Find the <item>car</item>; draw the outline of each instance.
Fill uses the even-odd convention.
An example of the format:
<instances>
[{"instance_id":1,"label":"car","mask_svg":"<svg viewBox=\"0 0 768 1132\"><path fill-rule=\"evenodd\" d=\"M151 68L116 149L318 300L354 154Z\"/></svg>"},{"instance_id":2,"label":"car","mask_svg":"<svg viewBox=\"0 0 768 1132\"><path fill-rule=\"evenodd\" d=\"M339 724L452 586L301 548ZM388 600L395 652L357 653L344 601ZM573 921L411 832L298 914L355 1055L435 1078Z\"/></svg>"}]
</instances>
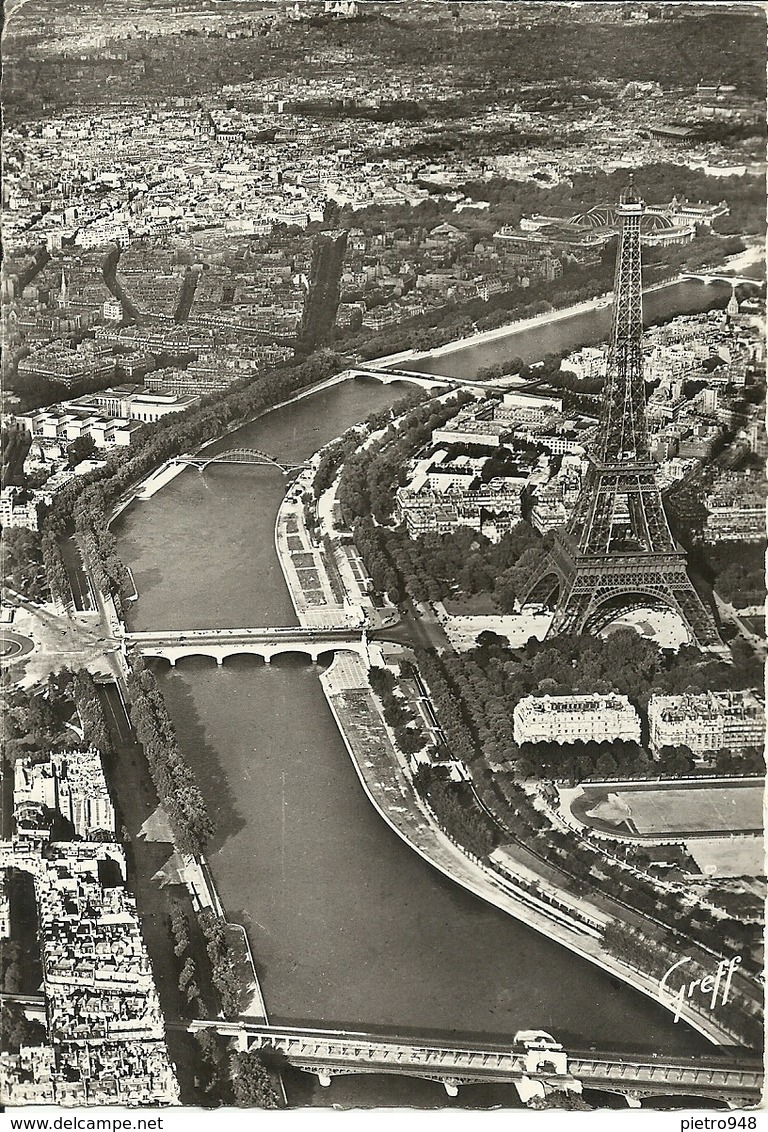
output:
<instances>
[{"instance_id":1,"label":"car","mask_svg":"<svg viewBox=\"0 0 768 1132\"><path fill-rule=\"evenodd\" d=\"M515 1045L521 1044L528 1048L542 1049L559 1051L563 1048L561 1043L557 1042L551 1035L546 1032L538 1030L523 1030L516 1033L513 1040Z\"/></svg>"}]
</instances>

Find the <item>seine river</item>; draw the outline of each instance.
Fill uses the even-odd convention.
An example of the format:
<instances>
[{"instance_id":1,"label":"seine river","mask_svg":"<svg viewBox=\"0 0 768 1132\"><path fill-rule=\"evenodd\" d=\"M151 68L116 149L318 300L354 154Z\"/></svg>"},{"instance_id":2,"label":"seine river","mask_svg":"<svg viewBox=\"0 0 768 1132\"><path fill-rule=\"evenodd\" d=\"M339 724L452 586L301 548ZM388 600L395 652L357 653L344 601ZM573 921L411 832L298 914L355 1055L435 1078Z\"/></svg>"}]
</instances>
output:
<instances>
[{"instance_id":1,"label":"seine river","mask_svg":"<svg viewBox=\"0 0 768 1132\"><path fill-rule=\"evenodd\" d=\"M423 372L470 378L480 369L516 356L529 364L549 354L606 341L610 332L611 309L609 304L593 311L588 311L517 331L512 330L502 338L468 346L461 346L434 357L425 357L414 364L409 361L408 367ZM726 305L731 292L729 284L721 282L705 284L693 281L684 281L644 293L643 310L645 324L650 325L665 320L671 311L681 314L697 312Z\"/></svg>"},{"instance_id":2,"label":"seine river","mask_svg":"<svg viewBox=\"0 0 768 1132\"><path fill-rule=\"evenodd\" d=\"M161 684L183 748L197 774L219 829L209 857L224 906L249 932L271 1020L442 1034L510 1036L519 1028L545 1028L571 1047L695 1053L712 1047L656 1004L443 878L406 847L377 816L364 795L324 699L315 669L296 657L284 657L267 667L252 658L231 659L221 668L199 657L182 661L173 672L161 667ZM121 555L133 571L140 597L129 613L131 629L292 624L296 621L273 545L274 521L286 482L276 468L219 468L185 471L149 501L136 503L114 524ZM356 381L316 394L238 430L236 442L300 460L350 425L397 399L408 388ZM302 1103L440 1103L446 1099L438 1085L356 1077L337 1080L328 1091L289 1079L289 1093ZM581 318L553 323L543 335L526 332L527 357L592 340ZM460 1103L512 1103L512 1090L470 1090L460 1094ZM700 307L726 301L728 290L693 285ZM464 373L490 363L463 353ZM518 334L508 352L526 357Z\"/></svg>"}]
</instances>

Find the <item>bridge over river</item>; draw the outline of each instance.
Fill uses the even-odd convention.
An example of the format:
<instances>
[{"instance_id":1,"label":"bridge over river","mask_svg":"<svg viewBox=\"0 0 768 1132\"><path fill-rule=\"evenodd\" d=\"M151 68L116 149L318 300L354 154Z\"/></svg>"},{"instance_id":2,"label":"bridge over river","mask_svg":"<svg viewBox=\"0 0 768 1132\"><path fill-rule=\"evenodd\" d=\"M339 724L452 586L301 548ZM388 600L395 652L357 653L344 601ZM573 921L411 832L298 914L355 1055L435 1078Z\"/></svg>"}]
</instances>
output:
<instances>
[{"instance_id":1,"label":"bridge over river","mask_svg":"<svg viewBox=\"0 0 768 1132\"><path fill-rule=\"evenodd\" d=\"M249 448L236 448L209 455L201 453L194 455L183 455L176 458L174 463L178 465L187 465L196 467L201 473L212 464L264 466L276 467L285 474L294 471L302 470L311 466L305 462L299 463L281 458L260 450Z\"/></svg>"},{"instance_id":2,"label":"bridge over river","mask_svg":"<svg viewBox=\"0 0 768 1132\"><path fill-rule=\"evenodd\" d=\"M212 657L220 666L229 656L244 655L257 655L268 664L274 656L289 653L302 653L316 663L322 654L340 651L355 652L363 658L367 658L367 639L363 630L343 627L331 628L308 628L299 626L285 627L201 629L123 633L122 642L125 649L140 652L143 656L167 659L173 667L182 658L195 655Z\"/></svg>"},{"instance_id":3,"label":"bridge over river","mask_svg":"<svg viewBox=\"0 0 768 1132\"><path fill-rule=\"evenodd\" d=\"M758 288L763 287L763 279L746 276L737 276L711 271L713 272L693 273L683 273L680 277L685 280L694 280L709 284L716 282L725 282L731 284L733 289L740 284L748 284Z\"/></svg>"},{"instance_id":4,"label":"bridge over river","mask_svg":"<svg viewBox=\"0 0 768 1132\"><path fill-rule=\"evenodd\" d=\"M523 1100L554 1090L578 1092L585 1088L620 1094L635 1108L644 1098L666 1096L708 1098L736 1108L759 1104L764 1077L761 1062L717 1057L675 1058L613 1053L567 1053L555 1042L498 1045L470 1042L451 1044L401 1035L386 1035L324 1029L287 1027L216 1020L196 1020L188 1027L192 1033L213 1027L221 1036L236 1037L240 1050L265 1049L276 1051L280 1058L296 1068L315 1074L322 1085L329 1086L333 1076L356 1073L400 1074L441 1082L452 1097L461 1085L496 1081L514 1083Z\"/></svg>"}]
</instances>

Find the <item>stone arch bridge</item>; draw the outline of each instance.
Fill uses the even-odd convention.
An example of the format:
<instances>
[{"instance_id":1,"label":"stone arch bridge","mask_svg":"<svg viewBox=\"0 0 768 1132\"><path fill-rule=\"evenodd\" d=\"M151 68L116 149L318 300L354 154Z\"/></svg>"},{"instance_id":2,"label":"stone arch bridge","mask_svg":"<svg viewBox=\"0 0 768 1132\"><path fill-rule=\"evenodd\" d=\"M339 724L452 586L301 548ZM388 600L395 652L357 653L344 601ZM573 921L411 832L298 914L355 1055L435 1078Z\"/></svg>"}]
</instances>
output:
<instances>
[{"instance_id":1,"label":"stone arch bridge","mask_svg":"<svg viewBox=\"0 0 768 1132\"><path fill-rule=\"evenodd\" d=\"M260 657L268 665L273 657L289 653L303 654L316 663L322 654L340 651L354 652L366 661L368 657L367 637L363 630L343 627L333 628L311 628L297 626L287 627L177 630L125 633L121 641L125 650L139 653L146 657L166 659L173 667L181 659L191 656L204 656L213 658L219 666L230 656L252 655Z\"/></svg>"}]
</instances>

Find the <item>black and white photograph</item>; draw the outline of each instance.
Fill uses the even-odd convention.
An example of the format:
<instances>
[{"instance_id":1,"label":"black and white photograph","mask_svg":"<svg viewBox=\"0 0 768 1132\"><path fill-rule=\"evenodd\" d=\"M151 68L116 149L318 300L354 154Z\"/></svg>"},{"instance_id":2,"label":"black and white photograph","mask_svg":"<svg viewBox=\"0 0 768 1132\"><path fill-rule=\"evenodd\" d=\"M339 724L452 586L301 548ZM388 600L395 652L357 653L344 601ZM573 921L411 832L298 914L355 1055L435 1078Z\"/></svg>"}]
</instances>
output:
<instances>
[{"instance_id":1,"label":"black and white photograph","mask_svg":"<svg viewBox=\"0 0 768 1132\"><path fill-rule=\"evenodd\" d=\"M201 1130L213 1118L228 1132L271 1126L337 1128L347 1117L540 1132L587 1132L586 1119L674 1130L761 1128L764 1078L766 518L766 5L757 3L451 0L6 0L2 37L0 790L0 1120L10 1129Z\"/></svg>"}]
</instances>

